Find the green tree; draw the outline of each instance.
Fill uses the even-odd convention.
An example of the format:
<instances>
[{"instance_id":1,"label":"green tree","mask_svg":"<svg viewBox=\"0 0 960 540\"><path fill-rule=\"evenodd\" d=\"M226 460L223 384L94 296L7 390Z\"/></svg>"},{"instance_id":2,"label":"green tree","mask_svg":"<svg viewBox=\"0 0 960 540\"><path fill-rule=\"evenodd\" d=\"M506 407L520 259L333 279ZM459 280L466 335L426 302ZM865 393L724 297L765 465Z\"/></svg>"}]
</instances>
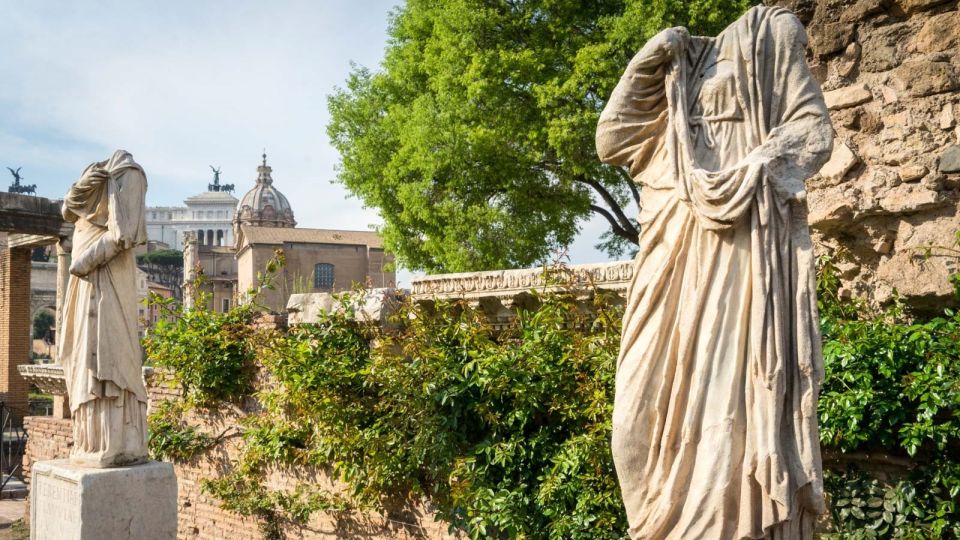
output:
<instances>
[{"instance_id":1,"label":"green tree","mask_svg":"<svg viewBox=\"0 0 960 540\"><path fill-rule=\"evenodd\" d=\"M183 254L180 250L168 249L151 251L137 257L137 265L147 273L150 279L160 284L171 288L174 292L175 297L179 298L182 286L183 272Z\"/></svg>"},{"instance_id":2,"label":"green tree","mask_svg":"<svg viewBox=\"0 0 960 540\"><path fill-rule=\"evenodd\" d=\"M552 249L570 244L578 230L578 224L594 213L603 216L611 224L601 243L612 254L622 253L637 241L638 225L634 217L640 194L624 170L599 164L593 137L600 111L632 55L660 29L683 24L698 34L715 34L755 2L748 0L538 0L454 0L442 2L409 0L391 15L388 46L379 71L356 66L344 86L328 98L331 121L327 131L342 157L337 179L368 206L378 209L385 223L382 231L387 245L406 267L434 271L457 271L522 266L543 260Z\"/></svg>"},{"instance_id":3,"label":"green tree","mask_svg":"<svg viewBox=\"0 0 960 540\"><path fill-rule=\"evenodd\" d=\"M41 339L46 338L50 330L54 328L55 322L54 315L46 310L41 310L33 317L33 335L34 339Z\"/></svg>"}]
</instances>

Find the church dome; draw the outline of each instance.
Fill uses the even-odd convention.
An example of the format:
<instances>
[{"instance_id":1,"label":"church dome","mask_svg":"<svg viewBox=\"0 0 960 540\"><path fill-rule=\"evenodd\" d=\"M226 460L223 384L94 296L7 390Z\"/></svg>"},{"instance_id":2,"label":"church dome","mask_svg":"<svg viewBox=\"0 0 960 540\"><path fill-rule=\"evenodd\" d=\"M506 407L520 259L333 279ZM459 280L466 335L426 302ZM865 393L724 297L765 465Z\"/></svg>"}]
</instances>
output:
<instances>
[{"instance_id":1,"label":"church dome","mask_svg":"<svg viewBox=\"0 0 960 540\"><path fill-rule=\"evenodd\" d=\"M236 225L245 225L261 227L284 227L291 228L296 226L292 209L286 197L273 186L273 180L271 176L272 168L266 164L266 154L263 154L263 164L257 167L258 175L255 186L242 197L238 204L234 219Z\"/></svg>"}]
</instances>

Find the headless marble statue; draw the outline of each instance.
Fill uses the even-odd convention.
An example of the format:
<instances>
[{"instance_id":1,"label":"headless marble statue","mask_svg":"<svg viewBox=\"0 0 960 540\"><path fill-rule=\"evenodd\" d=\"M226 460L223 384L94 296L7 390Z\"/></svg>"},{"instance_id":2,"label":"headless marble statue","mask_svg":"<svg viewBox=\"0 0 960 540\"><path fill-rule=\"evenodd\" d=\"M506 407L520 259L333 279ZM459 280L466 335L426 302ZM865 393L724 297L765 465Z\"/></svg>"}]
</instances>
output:
<instances>
[{"instance_id":1,"label":"headless marble statue","mask_svg":"<svg viewBox=\"0 0 960 540\"><path fill-rule=\"evenodd\" d=\"M630 63L601 116L597 131L597 152L605 163L626 167L642 188L641 234L633 281L630 287L617 368L612 447L632 539L809 539L815 514L824 511L816 404L822 372L812 249L806 220L804 182L829 159L833 132L820 89L805 63L806 33L797 18L786 9L753 7L715 38L692 37L682 28L667 29L650 40Z\"/></svg>"},{"instance_id":2,"label":"headless marble statue","mask_svg":"<svg viewBox=\"0 0 960 540\"><path fill-rule=\"evenodd\" d=\"M90 165L70 188L64 199L62 214L66 220L75 223L70 274L63 305L61 336L58 336L60 361L64 368L73 420L74 443L70 457L71 463L93 467L109 467L135 464L147 460L146 392L142 377L142 352L139 342L135 256L132 248L147 241L144 217L147 182L142 169L127 152L118 149L110 159Z\"/></svg>"}]
</instances>

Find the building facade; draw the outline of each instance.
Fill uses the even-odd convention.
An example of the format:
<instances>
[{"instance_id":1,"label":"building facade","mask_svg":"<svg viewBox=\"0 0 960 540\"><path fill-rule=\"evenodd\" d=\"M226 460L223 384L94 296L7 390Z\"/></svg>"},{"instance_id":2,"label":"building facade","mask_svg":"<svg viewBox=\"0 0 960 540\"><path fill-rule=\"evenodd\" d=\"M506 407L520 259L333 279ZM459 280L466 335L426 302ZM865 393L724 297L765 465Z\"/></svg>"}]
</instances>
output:
<instances>
[{"instance_id":1,"label":"building facade","mask_svg":"<svg viewBox=\"0 0 960 540\"><path fill-rule=\"evenodd\" d=\"M147 235L149 240L163 243L173 249L184 250L183 235L188 231L195 233L198 242L202 245L228 247L234 244L233 223L238 201L226 188L232 189L232 185L228 186L220 185L218 176L213 183L208 185L208 191L188 198L184 201L185 206L169 207L165 206L149 207L146 210Z\"/></svg>"},{"instance_id":2,"label":"building facade","mask_svg":"<svg viewBox=\"0 0 960 540\"><path fill-rule=\"evenodd\" d=\"M289 200L276 188L265 154L258 168L255 184L238 202L235 198L229 237L215 231L212 243L202 224L191 222L178 237L184 253L184 290L189 292L202 272L201 291L205 293L208 308L224 312L239 301L254 301L265 309L284 313L289 295L304 292L336 292L348 290L357 285L376 287L390 287L395 285L395 274L392 268L392 257L384 252L382 241L377 232L298 228ZM274 288L262 291L259 297L253 299L248 293L258 285L257 278L277 251L282 249L286 263L274 276ZM199 203L190 199L212 199L209 192L187 200L188 204ZM199 296L194 294L187 301L192 302ZM223 243L222 238L230 239L230 244Z\"/></svg>"},{"instance_id":3,"label":"building facade","mask_svg":"<svg viewBox=\"0 0 960 540\"><path fill-rule=\"evenodd\" d=\"M392 268L393 257L384 252L381 238L377 233L369 231L348 231L320 229L241 226L236 253L238 283L237 288L242 295L257 285L256 278L279 249L283 251L285 263L274 277L274 288L262 291L256 302L270 311L283 312L290 295L297 293L348 291L357 286L378 287L395 287L395 274Z\"/></svg>"}]
</instances>

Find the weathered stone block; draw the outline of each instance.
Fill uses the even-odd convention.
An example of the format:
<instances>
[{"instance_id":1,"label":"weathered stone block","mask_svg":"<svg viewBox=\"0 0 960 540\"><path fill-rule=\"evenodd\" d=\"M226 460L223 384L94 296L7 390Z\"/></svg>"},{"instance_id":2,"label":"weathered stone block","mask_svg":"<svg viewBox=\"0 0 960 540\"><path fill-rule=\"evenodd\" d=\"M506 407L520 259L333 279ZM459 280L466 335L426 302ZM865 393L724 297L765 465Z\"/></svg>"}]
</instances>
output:
<instances>
[{"instance_id":1,"label":"weathered stone block","mask_svg":"<svg viewBox=\"0 0 960 540\"><path fill-rule=\"evenodd\" d=\"M940 52L955 48L960 47L960 11L953 11L932 16L923 26L912 41L912 49L917 52L926 53Z\"/></svg>"},{"instance_id":2,"label":"weathered stone block","mask_svg":"<svg viewBox=\"0 0 960 540\"><path fill-rule=\"evenodd\" d=\"M339 295L327 293L315 293L295 294L291 295L287 304L288 318L288 325L308 324L318 322L323 314L330 313L343 313L349 315L354 321L387 324L389 316L397 310L400 304L399 299L402 292L396 289L387 288L365 290L362 296L349 296L341 300Z\"/></svg>"},{"instance_id":3,"label":"weathered stone block","mask_svg":"<svg viewBox=\"0 0 960 540\"><path fill-rule=\"evenodd\" d=\"M913 182L922 179L928 172L927 167L917 164L909 164L901 167L898 172L899 178L902 182Z\"/></svg>"},{"instance_id":4,"label":"weathered stone block","mask_svg":"<svg viewBox=\"0 0 960 540\"><path fill-rule=\"evenodd\" d=\"M952 91L960 88L960 77L955 66L950 62L922 60L903 64L894 70L893 77L899 89L914 97L921 97L929 95Z\"/></svg>"},{"instance_id":5,"label":"weathered stone block","mask_svg":"<svg viewBox=\"0 0 960 540\"><path fill-rule=\"evenodd\" d=\"M871 101L873 97L869 88L866 84L860 83L824 93L825 103L829 109L834 110L847 108Z\"/></svg>"},{"instance_id":6,"label":"weathered stone block","mask_svg":"<svg viewBox=\"0 0 960 540\"><path fill-rule=\"evenodd\" d=\"M941 172L948 173L956 173L960 172L960 146L956 145L952 145L947 147L940 160L939 169Z\"/></svg>"},{"instance_id":7,"label":"weathered stone block","mask_svg":"<svg viewBox=\"0 0 960 540\"><path fill-rule=\"evenodd\" d=\"M938 118L940 128L946 130L950 129L955 126L954 105L948 102L943 108Z\"/></svg>"},{"instance_id":8,"label":"weathered stone block","mask_svg":"<svg viewBox=\"0 0 960 540\"><path fill-rule=\"evenodd\" d=\"M911 213L936 207L941 205L945 202L942 196L937 192L925 189L914 184L904 184L892 190L880 202L880 206L886 213L893 214Z\"/></svg>"},{"instance_id":9,"label":"weathered stone block","mask_svg":"<svg viewBox=\"0 0 960 540\"><path fill-rule=\"evenodd\" d=\"M845 9L840 17L840 21L845 23L858 22L866 18L867 16L882 12L885 9L883 0L858 0L855 4Z\"/></svg>"},{"instance_id":10,"label":"weathered stone block","mask_svg":"<svg viewBox=\"0 0 960 540\"><path fill-rule=\"evenodd\" d=\"M829 23L822 26L819 32L810 37L810 45L817 56L823 57L844 49L851 40L854 25L846 23Z\"/></svg>"},{"instance_id":11,"label":"weathered stone block","mask_svg":"<svg viewBox=\"0 0 960 540\"><path fill-rule=\"evenodd\" d=\"M835 140L833 150L829 160L818 173L826 185L834 185L840 182L849 171L861 161L858 157L843 141Z\"/></svg>"},{"instance_id":12,"label":"weathered stone block","mask_svg":"<svg viewBox=\"0 0 960 540\"><path fill-rule=\"evenodd\" d=\"M948 0L897 0L896 2L899 7L908 13L912 13L925 10L946 2Z\"/></svg>"},{"instance_id":13,"label":"weathered stone block","mask_svg":"<svg viewBox=\"0 0 960 540\"><path fill-rule=\"evenodd\" d=\"M903 23L884 27L872 28L870 32L866 32L861 36L862 52L860 67L862 71L871 72L879 72L889 70L899 65L902 59L901 43L909 30L908 26Z\"/></svg>"},{"instance_id":14,"label":"weathered stone block","mask_svg":"<svg viewBox=\"0 0 960 540\"><path fill-rule=\"evenodd\" d=\"M137 466L100 469L85 468L70 464L68 460L34 462L32 470L31 509L31 540L174 540L177 530L177 481L171 464L153 461Z\"/></svg>"}]
</instances>

